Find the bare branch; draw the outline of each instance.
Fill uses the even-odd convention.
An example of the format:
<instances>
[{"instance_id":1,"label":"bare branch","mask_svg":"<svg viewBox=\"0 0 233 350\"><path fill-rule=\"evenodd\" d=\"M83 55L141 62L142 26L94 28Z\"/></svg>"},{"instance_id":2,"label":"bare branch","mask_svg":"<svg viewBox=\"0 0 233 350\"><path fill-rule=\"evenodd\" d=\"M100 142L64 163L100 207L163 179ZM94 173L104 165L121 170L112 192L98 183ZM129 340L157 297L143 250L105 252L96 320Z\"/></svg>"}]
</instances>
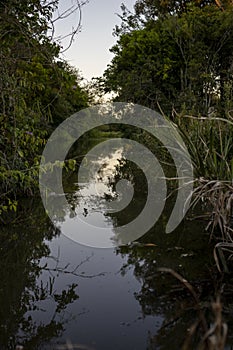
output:
<instances>
[{"instance_id":1,"label":"bare branch","mask_svg":"<svg viewBox=\"0 0 233 350\"><path fill-rule=\"evenodd\" d=\"M61 13L60 14L58 9L58 16L54 19L51 22L52 28L52 32L51 37L53 37L55 41L59 40L60 42L66 38L70 38L67 47L62 50L61 54L67 51L71 46L74 40L74 37L81 31L82 15L82 7L87 4L89 0L82 1L78 0L75 0L75 4L71 6L63 12ZM63 36L58 37L54 37L54 25L57 21L67 19L67 18L76 13L77 13L78 18L76 26L72 28L71 32Z\"/></svg>"},{"instance_id":2,"label":"bare branch","mask_svg":"<svg viewBox=\"0 0 233 350\"><path fill-rule=\"evenodd\" d=\"M76 266L74 269L67 269L70 267L70 263L69 263L64 266L63 267L59 266L60 252L60 247L58 250L58 256L56 257L52 256L48 257L56 262L56 263L55 267L51 268L47 266L47 264L41 267L41 270L47 271L51 273L52 276L52 272L67 274L69 274L73 275L77 277L88 278L92 278L96 277L105 276L107 272L103 272L96 274L91 275L87 275L83 273L77 273L78 269L84 264L87 262L91 261L89 260L93 257L93 253L89 256L88 256L77 265Z\"/></svg>"}]
</instances>

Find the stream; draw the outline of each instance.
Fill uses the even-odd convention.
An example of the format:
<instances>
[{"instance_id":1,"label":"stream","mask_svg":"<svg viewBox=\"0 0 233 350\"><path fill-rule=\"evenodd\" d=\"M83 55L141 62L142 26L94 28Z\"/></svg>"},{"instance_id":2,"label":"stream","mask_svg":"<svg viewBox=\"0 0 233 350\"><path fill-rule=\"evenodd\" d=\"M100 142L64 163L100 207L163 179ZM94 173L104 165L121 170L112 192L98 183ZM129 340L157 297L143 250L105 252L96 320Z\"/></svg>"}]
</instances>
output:
<instances>
[{"instance_id":1,"label":"stream","mask_svg":"<svg viewBox=\"0 0 233 350\"><path fill-rule=\"evenodd\" d=\"M157 271L161 267L171 268L189 280L198 293L203 304L213 295L216 282L212 249L209 240L209 236L205 231L206 222L195 219L195 211L190 213L174 232L166 235L165 228L175 200L172 197L168 200L160 218L150 231L134 242L116 247L95 247L98 242L95 231L96 226L105 228L107 240L111 238L119 225L124 225L137 216L144 206L147 193L143 175L136 166L125 161L122 147L118 146L104 154L99 153L97 160L91 152L88 158L82 158L82 162L90 162L94 167L97 163L99 171L92 174L88 182L78 180L76 172L64 173L63 186L66 197L79 219L74 222L72 214L67 209L57 218L56 228L46 214L41 199L23 199L20 212L9 216L9 221L0 227L0 274L1 278L0 291L0 349L15 349L16 345L22 345L25 350L46 349L126 350L161 349L181 349L187 330L198 318L193 299L181 283L169 274ZM109 210L109 205L118 195L116 189L116 181L122 177L134 183L134 195L131 203L119 212ZM87 140L84 144L88 149L93 140ZM229 348L233 343L229 337ZM77 154L82 154L84 150L79 150Z\"/></svg>"}]
</instances>

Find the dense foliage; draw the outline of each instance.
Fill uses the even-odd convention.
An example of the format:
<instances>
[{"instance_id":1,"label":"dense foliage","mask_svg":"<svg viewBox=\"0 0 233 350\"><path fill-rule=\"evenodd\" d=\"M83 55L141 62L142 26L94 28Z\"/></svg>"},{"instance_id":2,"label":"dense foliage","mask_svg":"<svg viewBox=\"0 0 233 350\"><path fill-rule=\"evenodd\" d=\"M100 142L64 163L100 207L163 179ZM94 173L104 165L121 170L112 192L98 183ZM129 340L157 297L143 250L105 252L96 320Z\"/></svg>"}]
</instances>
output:
<instances>
[{"instance_id":1,"label":"dense foliage","mask_svg":"<svg viewBox=\"0 0 233 350\"><path fill-rule=\"evenodd\" d=\"M215 5L214 1L198 2L201 6L197 6L197 1L171 2L146 0L136 1L134 14L129 13L123 6L122 26L117 28L118 42L111 50L115 56L104 74L104 79L106 91L113 91L117 93L117 100L134 102L158 109L162 108L163 112L168 115L174 114L174 110L178 112L206 115L216 110L226 114L232 107L233 81L233 9L225 4L226 10ZM209 6L203 6L206 2Z\"/></svg>"},{"instance_id":2,"label":"dense foliage","mask_svg":"<svg viewBox=\"0 0 233 350\"><path fill-rule=\"evenodd\" d=\"M57 8L57 1L50 2L37 0L22 1L18 0L0 1L0 35L1 39L0 56L0 169L1 211L8 208L15 209L17 203L13 195L19 194L32 193L37 183L39 161L42 148L53 128L71 114L88 105L88 94L80 85L80 78L78 72L67 64L59 59L60 48L48 35L51 23L53 11Z\"/></svg>"}]
</instances>

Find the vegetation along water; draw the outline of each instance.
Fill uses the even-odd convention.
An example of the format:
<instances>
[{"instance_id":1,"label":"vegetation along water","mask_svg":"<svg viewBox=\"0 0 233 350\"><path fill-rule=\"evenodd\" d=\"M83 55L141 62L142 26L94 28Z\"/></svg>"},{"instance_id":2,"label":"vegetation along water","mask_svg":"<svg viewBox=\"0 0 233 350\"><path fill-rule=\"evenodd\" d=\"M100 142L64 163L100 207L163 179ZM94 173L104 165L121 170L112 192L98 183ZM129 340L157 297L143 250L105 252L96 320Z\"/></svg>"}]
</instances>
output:
<instances>
[{"instance_id":1,"label":"vegetation along water","mask_svg":"<svg viewBox=\"0 0 233 350\"><path fill-rule=\"evenodd\" d=\"M233 250L232 207L233 201L233 4L231 0L184 0L180 1L136 0L132 11L122 4L120 17L122 23L114 28L116 43L110 50L114 55L103 75L85 84L78 70L62 58L62 45L53 38L54 14L59 4L58 0L9 0L0 2L0 277L0 349L90 349L102 350L183 349L233 349L233 274L232 254ZM52 132L69 116L83 109L105 101L107 92L111 94L113 102L124 102L138 104L155 110L171 123L181 136L191 157L194 172L192 204L185 218L173 233L166 234L165 229L177 195L177 173L169 153L149 133L128 126L106 125L92 130L79 139L69 151L63 166L63 187L67 200L89 224L91 234L95 235L95 226L105 227L111 235L117 227L128 223L140 213L145 205L148 193L144 174L137 166L124 158L124 145L110 149L107 156L84 156L96 145L111 138L132 139L143 144L157 156L166 176L169 192L164 210L157 223L143 237L126 245L110 249L91 248L74 242L62 234L62 224L69 225L70 213L66 211L60 213L55 227L45 212L39 193L38 175L42 152ZM108 212L105 204L117 197L116 184L123 177L134 184L134 195L129 205L121 212ZM92 165L98 161L103 171L92 177L90 183L79 183L77 174L84 161ZM77 6L77 12L89 1L84 1ZM80 30L78 26L71 35L71 39Z\"/></svg>"}]
</instances>

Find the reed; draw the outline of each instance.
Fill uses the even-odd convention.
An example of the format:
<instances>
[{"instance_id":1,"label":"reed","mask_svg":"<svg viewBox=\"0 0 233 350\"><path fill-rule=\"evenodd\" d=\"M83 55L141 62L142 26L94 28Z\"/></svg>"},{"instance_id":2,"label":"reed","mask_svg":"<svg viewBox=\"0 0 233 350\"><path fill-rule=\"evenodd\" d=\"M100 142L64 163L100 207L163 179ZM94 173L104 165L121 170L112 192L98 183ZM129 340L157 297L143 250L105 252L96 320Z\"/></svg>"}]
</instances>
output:
<instances>
[{"instance_id":1,"label":"reed","mask_svg":"<svg viewBox=\"0 0 233 350\"><path fill-rule=\"evenodd\" d=\"M210 211L209 218L209 222L206 228L210 231L211 237L217 232L217 239L223 242L232 242L233 233L232 228L233 186L233 144L232 140L233 136L233 119L229 112L228 117L224 118L216 117L202 117L200 116L176 115L176 123L179 131L189 151L194 169L195 178L195 186L192 205L194 206L198 203L204 204L206 209Z\"/></svg>"},{"instance_id":2,"label":"reed","mask_svg":"<svg viewBox=\"0 0 233 350\"><path fill-rule=\"evenodd\" d=\"M233 119L229 114L229 118L209 117L195 117L186 115L184 116L177 116L175 121L183 139L189 151L193 164L195 174L197 178L203 178L209 180L216 180L232 182L233 174L233 144L232 140L233 134Z\"/></svg>"}]
</instances>

